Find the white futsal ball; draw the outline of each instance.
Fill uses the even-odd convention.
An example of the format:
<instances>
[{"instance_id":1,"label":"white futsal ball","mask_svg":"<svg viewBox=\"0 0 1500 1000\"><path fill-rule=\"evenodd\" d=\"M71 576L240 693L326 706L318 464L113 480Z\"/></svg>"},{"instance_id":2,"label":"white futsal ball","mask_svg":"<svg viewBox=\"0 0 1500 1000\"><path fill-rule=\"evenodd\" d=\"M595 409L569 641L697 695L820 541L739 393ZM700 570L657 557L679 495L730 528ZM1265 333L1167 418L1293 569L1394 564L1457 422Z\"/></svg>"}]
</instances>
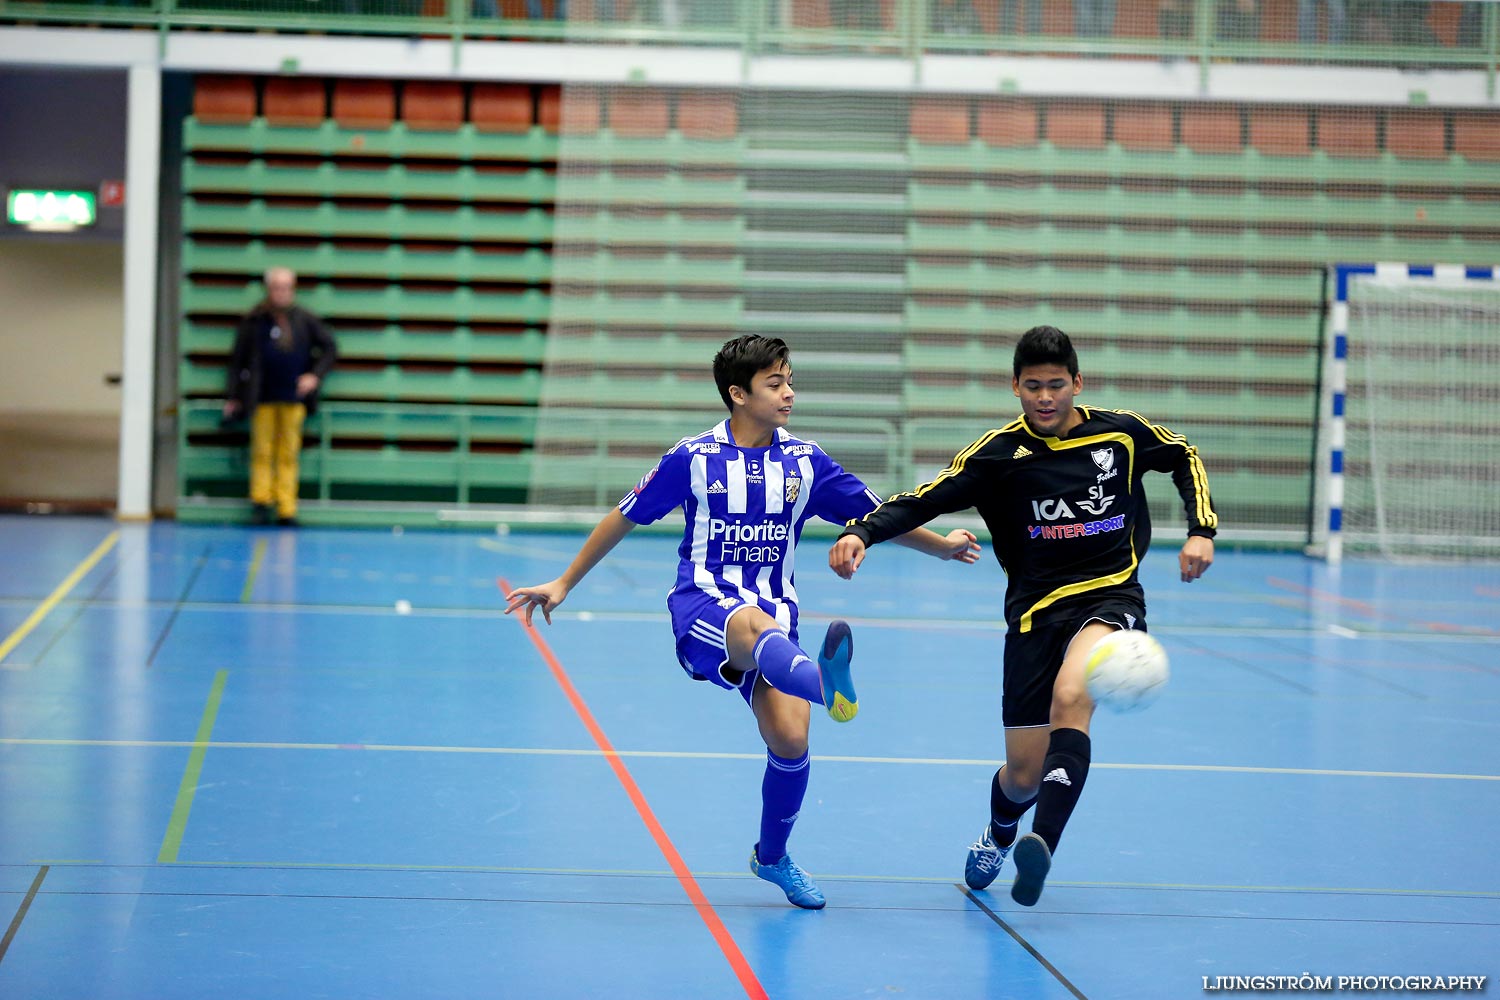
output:
<instances>
[{"instance_id":1,"label":"white futsal ball","mask_svg":"<svg viewBox=\"0 0 1500 1000\"><path fill-rule=\"evenodd\" d=\"M1133 711L1144 707L1154 701L1165 687L1169 677L1168 657L1159 642L1143 631L1118 630L1100 639L1090 651L1086 666L1086 682L1089 695L1095 703L1118 712Z\"/></svg>"}]
</instances>

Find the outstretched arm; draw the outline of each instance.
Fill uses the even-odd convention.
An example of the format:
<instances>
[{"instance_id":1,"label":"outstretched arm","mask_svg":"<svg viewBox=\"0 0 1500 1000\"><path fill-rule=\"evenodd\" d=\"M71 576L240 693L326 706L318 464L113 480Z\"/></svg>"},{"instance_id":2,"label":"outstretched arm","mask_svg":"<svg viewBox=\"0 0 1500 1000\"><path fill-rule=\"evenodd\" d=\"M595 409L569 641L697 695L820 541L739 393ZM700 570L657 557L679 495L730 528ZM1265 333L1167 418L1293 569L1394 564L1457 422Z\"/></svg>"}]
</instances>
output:
<instances>
[{"instance_id":1,"label":"outstretched arm","mask_svg":"<svg viewBox=\"0 0 1500 1000\"><path fill-rule=\"evenodd\" d=\"M957 529L944 536L925 528L918 528L891 539L898 544L946 560L954 560L969 564L976 563L980 552L980 547L974 534L965 529ZM839 537L830 550L829 561L830 568L843 579L850 579L863 561L867 550L864 540L858 534L846 534Z\"/></svg>"},{"instance_id":2,"label":"outstretched arm","mask_svg":"<svg viewBox=\"0 0 1500 1000\"><path fill-rule=\"evenodd\" d=\"M509 594L506 615L524 607L524 623L530 627L535 608L540 607L547 623L551 623L550 612L561 604L574 586L635 527L635 523L615 509L604 516L563 574L554 580L538 585L517 588Z\"/></svg>"},{"instance_id":3,"label":"outstretched arm","mask_svg":"<svg viewBox=\"0 0 1500 1000\"><path fill-rule=\"evenodd\" d=\"M981 550L976 536L966 529L956 529L944 536L924 527L915 529L891 540L897 544L943 560L954 560L969 564L977 562Z\"/></svg>"}]
</instances>

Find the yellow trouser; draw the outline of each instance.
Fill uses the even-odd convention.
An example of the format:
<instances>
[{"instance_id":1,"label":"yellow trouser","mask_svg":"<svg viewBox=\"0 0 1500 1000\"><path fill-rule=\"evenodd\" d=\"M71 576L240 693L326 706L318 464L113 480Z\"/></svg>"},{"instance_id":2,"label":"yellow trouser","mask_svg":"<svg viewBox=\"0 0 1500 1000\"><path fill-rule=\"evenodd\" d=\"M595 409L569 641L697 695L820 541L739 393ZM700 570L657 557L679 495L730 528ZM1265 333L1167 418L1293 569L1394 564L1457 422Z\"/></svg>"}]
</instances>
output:
<instances>
[{"instance_id":1,"label":"yellow trouser","mask_svg":"<svg viewBox=\"0 0 1500 1000\"><path fill-rule=\"evenodd\" d=\"M251 422L250 471L250 498L253 504L275 506L278 517L288 518L296 516L299 484L298 467L306 409L303 403L272 402L259 404L254 411Z\"/></svg>"}]
</instances>

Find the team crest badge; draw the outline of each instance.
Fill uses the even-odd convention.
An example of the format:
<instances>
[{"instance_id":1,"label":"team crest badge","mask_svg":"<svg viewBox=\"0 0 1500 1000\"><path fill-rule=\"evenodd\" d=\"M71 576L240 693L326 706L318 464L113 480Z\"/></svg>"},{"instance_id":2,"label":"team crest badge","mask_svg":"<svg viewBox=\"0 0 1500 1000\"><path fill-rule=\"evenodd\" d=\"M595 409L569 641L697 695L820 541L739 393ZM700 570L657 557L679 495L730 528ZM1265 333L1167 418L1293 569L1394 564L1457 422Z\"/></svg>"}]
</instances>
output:
<instances>
[{"instance_id":1,"label":"team crest badge","mask_svg":"<svg viewBox=\"0 0 1500 1000\"><path fill-rule=\"evenodd\" d=\"M1098 468L1103 472L1108 472L1112 469L1114 462L1114 453L1112 448L1105 447L1097 449L1091 452L1091 457Z\"/></svg>"},{"instance_id":2,"label":"team crest badge","mask_svg":"<svg viewBox=\"0 0 1500 1000\"><path fill-rule=\"evenodd\" d=\"M793 477L785 479L785 503L795 503L800 495L801 478Z\"/></svg>"}]
</instances>

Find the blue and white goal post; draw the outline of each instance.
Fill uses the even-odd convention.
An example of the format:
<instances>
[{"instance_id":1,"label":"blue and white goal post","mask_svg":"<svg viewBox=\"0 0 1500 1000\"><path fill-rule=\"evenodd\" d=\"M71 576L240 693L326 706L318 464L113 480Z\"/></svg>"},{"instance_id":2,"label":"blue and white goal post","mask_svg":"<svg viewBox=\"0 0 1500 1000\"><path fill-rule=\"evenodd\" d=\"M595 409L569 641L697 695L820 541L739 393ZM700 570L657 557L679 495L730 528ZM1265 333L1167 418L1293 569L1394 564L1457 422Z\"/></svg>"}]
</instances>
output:
<instances>
[{"instance_id":1,"label":"blue and white goal post","mask_svg":"<svg viewBox=\"0 0 1500 1000\"><path fill-rule=\"evenodd\" d=\"M1331 267L1321 407L1318 507L1322 530L1314 533L1314 548L1336 565L1347 552L1369 553L1385 558L1455 559L1500 558L1500 266L1377 264L1341 264Z\"/></svg>"}]
</instances>

